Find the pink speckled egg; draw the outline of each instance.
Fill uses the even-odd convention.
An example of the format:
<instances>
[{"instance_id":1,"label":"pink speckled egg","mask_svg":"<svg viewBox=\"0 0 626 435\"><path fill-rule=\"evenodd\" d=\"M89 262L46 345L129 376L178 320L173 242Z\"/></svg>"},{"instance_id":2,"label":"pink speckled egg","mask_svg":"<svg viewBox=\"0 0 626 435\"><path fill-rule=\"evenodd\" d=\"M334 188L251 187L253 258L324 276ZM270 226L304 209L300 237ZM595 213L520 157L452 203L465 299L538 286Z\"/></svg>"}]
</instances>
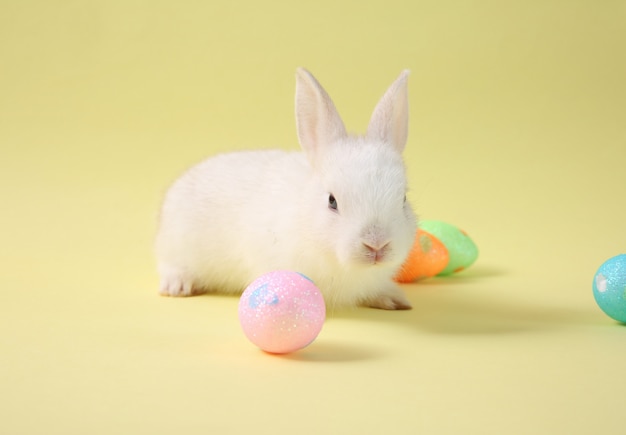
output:
<instances>
[{"instance_id":1,"label":"pink speckled egg","mask_svg":"<svg viewBox=\"0 0 626 435\"><path fill-rule=\"evenodd\" d=\"M243 293L240 300L238 309L239 319L244 332L250 341L266 352L278 354L290 353L306 347L317 337L324 323L326 311L323 297L320 291L310 279L299 273L288 271L275 271L264 274L252 282Z\"/></svg>"}]
</instances>

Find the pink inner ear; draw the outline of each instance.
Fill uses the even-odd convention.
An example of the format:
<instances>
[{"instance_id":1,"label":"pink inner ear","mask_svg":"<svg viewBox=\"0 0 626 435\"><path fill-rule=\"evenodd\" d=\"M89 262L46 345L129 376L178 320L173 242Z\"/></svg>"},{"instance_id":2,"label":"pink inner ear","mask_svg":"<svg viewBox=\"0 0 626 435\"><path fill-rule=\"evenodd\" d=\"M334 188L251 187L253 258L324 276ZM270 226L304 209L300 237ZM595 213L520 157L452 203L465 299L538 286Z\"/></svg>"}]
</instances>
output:
<instances>
[{"instance_id":1,"label":"pink inner ear","mask_svg":"<svg viewBox=\"0 0 626 435\"><path fill-rule=\"evenodd\" d=\"M304 69L298 68L296 79L296 120L298 137L302 147L310 158L314 157L322 148L343 139L346 135L345 127L331 99L313 75Z\"/></svg>"},{"instance_id":2,"label":"pink inner ear","mask_svg":"<svg viewBox=\"0 0 626 435\"><path fill-rule=\"evenodd\" d=\"M403 152L408 136L408 90L407 88L408 70L404 70L400 75L388 89L382 97L375 108L371 118L367 133L370 138L392 145L399 152Z\"/></svg>"}]
</instances>

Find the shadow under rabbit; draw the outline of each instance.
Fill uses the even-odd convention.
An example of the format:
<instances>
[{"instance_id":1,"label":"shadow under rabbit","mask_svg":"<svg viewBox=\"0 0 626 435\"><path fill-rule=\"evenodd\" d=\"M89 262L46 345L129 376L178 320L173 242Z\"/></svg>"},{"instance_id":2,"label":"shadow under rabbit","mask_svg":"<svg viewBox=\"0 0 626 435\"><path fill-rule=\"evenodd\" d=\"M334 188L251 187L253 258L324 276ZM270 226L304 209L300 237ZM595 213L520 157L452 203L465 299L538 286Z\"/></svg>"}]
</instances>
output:
<instances>
[{"instance_id":1,"label":"shadow under rabbit","mask_svg":"<svg viewBox=\"0 0 626 435\"><path fill-rule=\"evenodd\" d=\"M582 310L564 306L542 305L540 301L535 304L507 298L503 296L496 297L475 291L469 292L456 288L456 282L451 283L429 286L414 285L406 288L406 294L414 309L408 311L396 312L368 309L358 309L334 312L331 316L358 320L375 321L397 324L413 328L423 333L453 335L490 335L513 334L531 331L538 331L597 323L598 316L592 309Z\"/></svg>"}]
</instances>

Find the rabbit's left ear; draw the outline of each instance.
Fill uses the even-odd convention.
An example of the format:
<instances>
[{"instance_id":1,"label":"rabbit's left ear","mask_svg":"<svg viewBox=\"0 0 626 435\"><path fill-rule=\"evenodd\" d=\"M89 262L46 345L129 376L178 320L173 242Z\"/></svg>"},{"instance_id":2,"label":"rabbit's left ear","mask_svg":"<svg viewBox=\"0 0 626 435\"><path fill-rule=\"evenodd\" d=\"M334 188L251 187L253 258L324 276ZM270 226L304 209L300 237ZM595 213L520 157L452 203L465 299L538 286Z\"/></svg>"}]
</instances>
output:
<instances>
[{"instance_id":1,"label":"rabbit's left ear","mask_svg":"<svg viewBox=\"0 0 626 435\"><path fill-rule=\"evenodd\" d=\"M314 160L325 147L345 138L347 134L343 123L330 97L311 73L302 68L298 68L296 76L296 116L297 130L300 144L310 159Z\"/></svg>"},{"instance_id":2,"label":"rabbit's left ear","mask_svg":"<svg viewBox=\"0 0 626 435\"><path fill-rule=\"evenodd\" d=\"M371 139L381 141L390 145L400 153L403 151L406 144L408 133L408 96L407 81L410 70L404 70L396 80L391 85L378 103L372 115L367 131L367 137Z\"/></svg>"}]
</instances>

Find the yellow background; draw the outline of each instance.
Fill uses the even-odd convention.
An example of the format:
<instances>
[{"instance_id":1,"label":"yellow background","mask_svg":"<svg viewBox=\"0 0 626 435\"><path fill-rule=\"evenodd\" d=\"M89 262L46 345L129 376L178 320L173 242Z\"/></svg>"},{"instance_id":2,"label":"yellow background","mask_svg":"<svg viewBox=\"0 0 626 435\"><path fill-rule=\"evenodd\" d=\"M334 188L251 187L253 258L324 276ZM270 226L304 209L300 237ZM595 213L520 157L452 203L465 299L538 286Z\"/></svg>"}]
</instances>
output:
<instances>
[{"instance_id":1,"label":"yellow background","mask_svg":"<svg viewBox=\"0 0 626 435\"><path fill-rule=\"evenodd\" d=\"M606 259L626 251L626 5L624 1L263 1L71 1L1 0L0 9L0 430L2 434L193 433L341 433L620 434L624 432L626 329L604 315L594 303L591 288L594 272ZM272 357L257 350L242 334L236 316L238 298L215 296L180 299L160 298L151 245L162 191L184 168L215 152L248 148L297 147L293 115L294 72L297 65L309 68L329 91L350 130L363 131L377 99L403 68L410 68L411 134L407 150L412 202L421 217L455 223L471 234L482 254L470 271L405 287L414 309L406 313L363 309L332 313L316 342L292 356Z\"/></svg>"}]
</instances>

